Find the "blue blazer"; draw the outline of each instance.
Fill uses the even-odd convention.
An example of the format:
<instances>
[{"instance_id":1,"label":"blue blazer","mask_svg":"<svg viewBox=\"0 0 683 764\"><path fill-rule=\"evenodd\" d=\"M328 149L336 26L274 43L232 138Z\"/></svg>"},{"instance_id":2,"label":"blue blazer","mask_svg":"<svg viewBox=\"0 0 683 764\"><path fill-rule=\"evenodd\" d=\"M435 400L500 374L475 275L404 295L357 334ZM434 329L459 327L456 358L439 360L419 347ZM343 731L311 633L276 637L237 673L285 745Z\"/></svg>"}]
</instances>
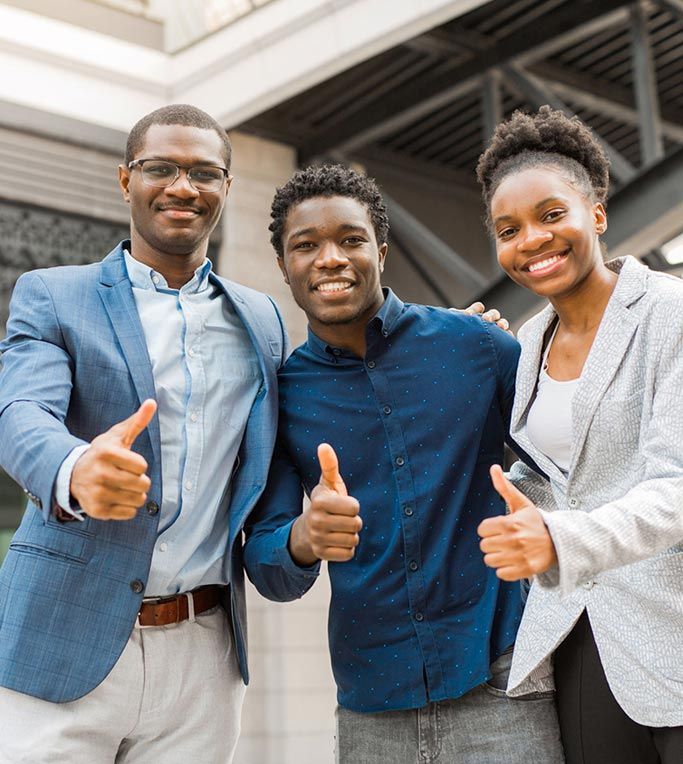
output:
<instances>
[{"instance_id":1,"label":"blue blazer","mask_svg":"<svg viewBox=\"0 0 683 764\"><path fill-rule=\"evenodd\" d=\"M134 412L145 398L156 398L152 370L123 255L123 242L98 264L31 271L19 278L13 294L6 339L0 343L0 465L24 488L30 502L0 572L0 685L54 702L72 701L90 692L107 676L125 647L134 624L148 576L159 516L141 509L133 520L104 522L87 517L84 522L58 522L51 511L55 481L61 463L73 447L89 441ZM264 488L276 432L278 407L276 373L288 353L288 343L280 314L270 297L213 275L211 280L221 287L245 325L260 359L263 383L252 406L234 474L215 475L220 482L232 481L229 536L225 559L231 585L224 604L231 615L239 663L244 681L248 683L244 574L242 564L242 526ZM156 416L133 446L147 461L152 485L147 499L161 505L160 433Z\"/></svg>"}]
</instances>

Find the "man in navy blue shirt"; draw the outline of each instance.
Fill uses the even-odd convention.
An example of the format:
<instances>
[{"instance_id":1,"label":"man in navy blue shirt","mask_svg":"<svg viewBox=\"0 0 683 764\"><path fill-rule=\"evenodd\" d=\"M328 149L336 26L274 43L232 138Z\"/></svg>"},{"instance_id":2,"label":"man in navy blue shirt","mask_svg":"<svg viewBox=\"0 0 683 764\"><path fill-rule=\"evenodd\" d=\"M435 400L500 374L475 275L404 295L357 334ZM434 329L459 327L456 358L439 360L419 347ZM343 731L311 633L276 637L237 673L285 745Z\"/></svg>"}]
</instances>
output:
<instances>
[{"instance_id":1,"label":"man in navy blue shirt","mask_svg":"<svg viewBox=\"0 0 683 764\"><path fill-rule=\"evenodd\" d=\"M379 281L387 251L388 218L374 182L338 165L300 171L275 195L270 230L284 278L309 321L308 341L293 353L279 375L280 415L278 442L265 492L246 529L245 567L260 593L284 602L302 596L318 576L320 560L328 560L332 591L328 639L338 691L337 761L347 764L397 764L422 761L497 762L552 764L563 760L552 697L536 695L525 700L508 699L504 692L513 644L522 612L519 584L501 582L483 562L476 530L482 519L505 512L489 478L490 465L501 463L514 392L518 345L512 337L482 319L439 308L404 303ZM303 490L312 498L302 513Z\"/></svg>"}]
</instances>

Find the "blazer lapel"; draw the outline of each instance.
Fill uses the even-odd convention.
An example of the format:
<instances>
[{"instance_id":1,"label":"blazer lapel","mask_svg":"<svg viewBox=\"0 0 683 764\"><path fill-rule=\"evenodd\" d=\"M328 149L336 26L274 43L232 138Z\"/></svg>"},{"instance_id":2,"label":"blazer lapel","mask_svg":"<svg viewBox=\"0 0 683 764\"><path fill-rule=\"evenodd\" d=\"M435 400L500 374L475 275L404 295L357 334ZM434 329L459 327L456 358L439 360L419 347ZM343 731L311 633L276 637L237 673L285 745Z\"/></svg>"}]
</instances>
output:
<instances>
[{"instance_id":1,"label":"blazer lapel","mask_svg":"<svg viewBox=\"0 0 683 764\"><path fill-rule=\"evenodd\" d=\"M523 348L517 372L515 397L511 419L510 432L512 438L536 463L551 479L566 483L566 477L553 461L537 449L527 434L526 422L530 406L535 396L546 334L557 317L550 304L534 319L536 320L522 340Z\"/></svg>"},{"instance_id":2,"label":"blazer lapel","mask_svg":"<svg viewBox=\"0 0 683 764\"><path fill-rule=\"evenodd\" d=\"M98 290L104 306L118 340L140 402L148 398L157 399L151 365L143 330L126 270L121 244L102 262L102 271ZM154 417L148 428L153 454L160 465L160 435L158 417Z\"/></svg>"},{"instance_id":3,"label":"blazer lapel","mask_svg":"<svg viewBox=\"0 0 683 764\"><path fill-rule=\"evenodd\" d=\"M589 429L598 407L622 362L640 321L628 307L645 292L646 269L631 257L625 261L617 260L607 264L611 269L619 272L619 279L607 306L583 369L572 404L572 454L570 466L570 473L574 470L583 448Z\"/></svg>"}]
</instances>

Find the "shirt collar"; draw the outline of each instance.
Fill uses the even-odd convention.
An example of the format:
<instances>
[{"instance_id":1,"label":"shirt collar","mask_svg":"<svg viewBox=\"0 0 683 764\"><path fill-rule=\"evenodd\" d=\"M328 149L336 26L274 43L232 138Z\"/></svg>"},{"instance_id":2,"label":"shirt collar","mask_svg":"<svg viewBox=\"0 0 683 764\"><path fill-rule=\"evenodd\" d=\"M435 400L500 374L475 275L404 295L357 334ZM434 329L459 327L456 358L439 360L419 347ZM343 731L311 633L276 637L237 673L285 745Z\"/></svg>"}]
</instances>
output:
<instances>
[{"instance_id":1,"label":"shirt collar","mask_svg":"<svg viewBox=\"0 0 683 764\"><path fill-rule=\"evenodd\" d=\"M160 292L177 291L187 294L204 292L209 286L209 275L212 270L212 263L207 257L195 271L192 279L182 286L180 290L174 290L170 288L164 276L148 266L132 257L128 250L124 248L124 257L129 279L133 287L139 289L161 291Z\"/></svg>"},{"instance_id":2,"label":"shirt collar","mask_svg":"<svg viewBox=\"0 0 683 764\"><path fill-rule=\"evenodd\" d=\"M383 338L389 337L405 307L403 303L390 288L384 287L382 291L385 298L381 307L368 323L366 330L366 336L369 345L377 333ZM309 324L307 344L312 353L321 358L337 362L341 359L357 359L356 355L351 351L327 343L316 335L311 329Z\"/></svg>"}]
</instances>

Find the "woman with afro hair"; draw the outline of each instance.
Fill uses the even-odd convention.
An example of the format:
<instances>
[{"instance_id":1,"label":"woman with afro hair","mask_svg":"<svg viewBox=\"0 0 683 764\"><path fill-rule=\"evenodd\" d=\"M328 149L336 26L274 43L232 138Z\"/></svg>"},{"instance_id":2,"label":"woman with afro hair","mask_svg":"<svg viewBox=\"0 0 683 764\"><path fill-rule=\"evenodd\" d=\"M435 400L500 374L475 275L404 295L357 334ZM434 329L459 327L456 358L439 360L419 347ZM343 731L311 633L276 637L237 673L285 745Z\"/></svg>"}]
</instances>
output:
<instances>
[{"instance_id":1,"label":"woman with afro hair","mask_svg":"<svg viewBox=\"0 0 683 764\"><path fill-rule=\"evenodd\" d=\"M531 455L548 480L542 479L522 464L514 465L508 480L496 465L491 470L493 481L511 511L506 516L484 520L479 529L484 560L503 580L533 579L514 653L507 694L518 696L555 687L562 738L568 764L670 764L683 762L683 307L683 281L650 270L631 256L604 262L601 238L607 228L608 159L590 130L577 119L543 106L534 116L519 112L498 127L477 168L500 265L515 282L550 302L520 329L521 354L511 426L512 437Z\"/></svg>"}]
</instances>

